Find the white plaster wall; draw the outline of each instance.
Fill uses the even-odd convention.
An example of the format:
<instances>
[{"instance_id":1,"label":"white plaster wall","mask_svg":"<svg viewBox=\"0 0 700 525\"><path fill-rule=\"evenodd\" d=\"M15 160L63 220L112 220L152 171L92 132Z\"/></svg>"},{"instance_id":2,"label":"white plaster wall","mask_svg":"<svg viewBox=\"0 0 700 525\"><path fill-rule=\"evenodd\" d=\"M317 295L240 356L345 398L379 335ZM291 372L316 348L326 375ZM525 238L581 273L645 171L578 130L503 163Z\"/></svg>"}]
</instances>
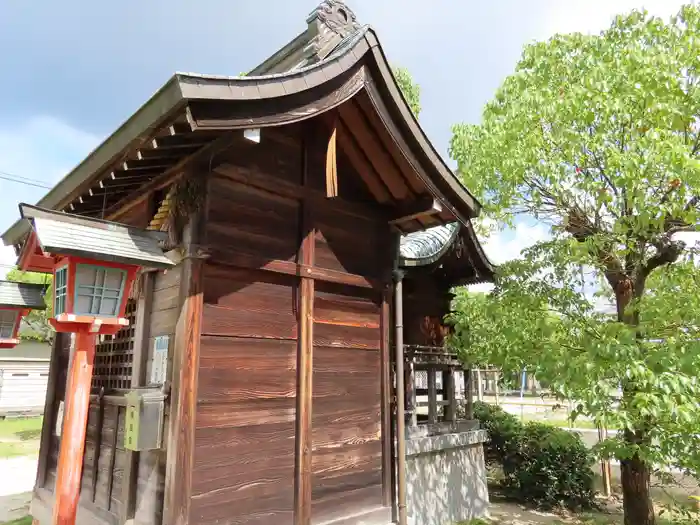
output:
<instances>
[{"instance_id":1,"label":"white plaster wall","mask_svg":"<svg viewBox=\"0 0 700 525\"><path fill-rule=\"evenodd\" d=\"M451 525L457 522L487 516L489 503L483 447L487 435L483 430L455 433L407 440L407 459L406 463L407 499L409 522L413 525Z\"/></svg>"}]
</instances>

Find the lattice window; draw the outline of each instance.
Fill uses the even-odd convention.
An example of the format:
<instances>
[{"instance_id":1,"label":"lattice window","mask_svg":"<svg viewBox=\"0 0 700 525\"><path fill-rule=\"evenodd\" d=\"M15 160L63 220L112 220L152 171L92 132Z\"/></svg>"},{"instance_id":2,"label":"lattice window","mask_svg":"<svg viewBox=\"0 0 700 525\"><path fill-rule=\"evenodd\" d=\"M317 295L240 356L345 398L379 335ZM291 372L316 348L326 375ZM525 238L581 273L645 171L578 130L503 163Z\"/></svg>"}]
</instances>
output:
<instances>
[{"instance_id":1,"label":"lattice window","mask_svg":"<svg viewBox=\"0 0 700 525\"><path fill-rule=\"evenodd\" d=\"M76 270L76 277L77 281L75 313L82 314L113 316L118 314L120 304L126 278L126 271L118 268L109 268L86 264L78 264Z\"/></svg>"},{"instance_id":2,"label":"lattice window","mask_svg":"<svg viewBox=\"0 0 700 525\"><path fill-rule=\"evenodd\" d=\"M129 389L131 385L134 357L134 338L136 326L135 324L137 304L135 300L129 299L126 305L125 316L129 321L129 326L122 329L113 336L109 335L100 336L96 349L95 362L92 383L93 393L98 393L101 387L104 387L105 392Z\"/></svg>"},{"instance_id":3,"label":"lattice window","mask_svg":"<svg viewBox=\"0 0 700 525\"><path fill-rule=\"evenodd\" d=\"M0 339L8 339L12 338L14 334L14 330L17 319L18 312L15 310L0 310Z\"/></svg>"},{"instance_id":4,"label":"lattice window","mask_svg":"<svg viewBox=\"0 0 700 525\"><path fill-rule=\"evenodd\" d=\"M55 271L54 288L55 292L54 315L58 315L64 313L66 309L67 283L68 266L65 266Z\"/></svg>"},{"instance_id":5,"label":"lattice window","mask_svg":"<svg viewBox=\"0 0 700 525\"><path fill-rule=\"evenodd\" d=\"M428 389L428 374L427 370L415 370L415 384L416 388L421 389ZM436 388L441 390L442 386L442 374L438 373L436 376Z\"/></svg>"}]
</instances>

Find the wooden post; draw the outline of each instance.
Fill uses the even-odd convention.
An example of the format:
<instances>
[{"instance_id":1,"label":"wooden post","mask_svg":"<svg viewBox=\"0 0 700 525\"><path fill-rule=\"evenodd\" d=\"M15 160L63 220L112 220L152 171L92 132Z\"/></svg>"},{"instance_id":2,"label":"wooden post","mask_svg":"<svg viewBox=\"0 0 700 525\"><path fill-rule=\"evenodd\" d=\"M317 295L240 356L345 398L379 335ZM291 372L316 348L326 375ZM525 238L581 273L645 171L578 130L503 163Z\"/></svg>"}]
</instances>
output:
<instances>
[{"instance_id":1,"label":"wooden post","mask_svg":"<svg viewBox=\"0 0 700 525\"><path fill-rule=\"evenodd\" d=\"M407 525L406 472L406 456L405 401L404 396L407 386L403 384L404 374L403 311L403 273L397 268L396 273L394 311L395 309L395 335L397 394L397 406L396 429L397 435L396 448L397 462L396 466L397 474L397 503L398 525Z\"/></svg>"},{"instance_id":2,"label":"wooden post","mask_svg":"<svg viewBox=\"0 0 700 525\"><path fill-rule=\"evenodd\" d=\"M380 380L381 392L381 427L382 449L382 472L383 504L386 508L392 504L392 454L391 407L390 334L390 300L391 288L388 284L382 293L381 314L380 320L381 332L381 376Z\"/></svg>"},{"instance_id":3,"label":"wooden post","mask_svg":"<svg viewBox=\"0 0 700 525\"><path fill-rule=\"evenodd\" d=\"M467 420L473 420L474 418L473 390L472 385L472 370L469 368L463 370L464 393L465 401L465 416Z\"/></svg>"},{"instance_id":4,"label":"wooden post","mask_svg":"<svg viewBox=\"0 0 700 525\"><path fill-rule=\"evenodd\" d=\"M67 339L69 339L69 334L57 332L54 336L49 368L49 374L44 407L44 418L42 424L40 448L37 469L37 475L35 484L35 488L40 488L44 487L46 481L47 465L51 440L55 438L54 433L56 414L55 405L57 380L58 380L61 358Z\"/></svg>"},{"instance_id":5,"label":"wooden post","mask_svg":"<svg viewBox=\"0 0 700 525\"><path fill-rule=\"evenodd\" d=\"M406 368L405 391L406 391L407 409L410 415L410 427L417 427L417 408L415 370L415 363L412 357L408 362Z\"/></svg>"},{"instance_id":6,"label":"wooden post","mask_svg":"<svg viewBox=\"0 0 700 525\"><path fill-rule=\"evenodd\" d=\"M427 370L428 396L428 423L432 424L437 422L437 400L436 377L436 370L430 366Z\"/></svg>"},{"instance_id":7,"label":"wooden post","mask_svg":"<svg viewBox=\"0 0 700 525\"><path fill-rule=\"evenodd\" d=\"M184 255L181 264L180 299L180 312L176 328L173 357L172 391L167 445L168 457L164 487L163 523L188 524L191 504L192 470L194 452L195 426L203 305L203 277L206 254L204 248L199 244L203 236L206 221L208 190L207 183L205 200L198 211L191 214L183 233Z\"/></svg>"},{"instance_id":8,"label":"wooden post","mask_svg":"<svg viewBox=\"0 0 700 525\"><path fill-rule=\"evenodd\" d=\"M483 386L481 374L481 369L477 369L476 371L477 389L477 400L481 402L482 400L483 402Z\"/></svg>"},{"instance_id":9,"label":"wooden post","mask_svg":"<svg viewBox=\"0 0 700 525\"><path fill-rule=\"evenodd\" d=\"M444 412L446 421L454 422L456 419L456 397L454 375L454 370L450 367L448 370L443 372L443 401L446 402Z\"/></svg>"},{"instance_id":10,"label":"wooden post","mask_svg":"<svg viewBox=\"0 0 700 525\"><path fill-rule=\"evenodd\" d=\"M496 401L496 405L499 406L500 405L499 392L499 372L495 370L493 377L494 377L493 381L495 394Z\"/></svg>"},{"instance_id":11,"label":"wooden post","mask_svg":"<svg viewBox=\"0 0 700 525\"><path fill-rule=\"evenodd\" d=\"M298 317L297 389L296 405L294 505L294 525L310 525L311 521L312 442L313 346L313 308L315 289L314 278L301 275L300 286ZM310 211L307 202L303 202L301 220L302 236L299 257L302 263L308 267L313 266L315 259L315 230L311 223ZM308 134L302 140L302 179L305 187L308 182Z\"/></svg>"},{"instance_id":12,"label":"wooden post","mask_svg":"<svg viewBox=\"0 0 700 525\"><path fill-rule=\"evenodd\" d=\"M83 463L83 457L90 397L91 382L94 362L96 335L88 332L76 333L75 351L70 368L68 381L69 389L66 393L66 400L64 422L58 462L53 519L54 525L75 525Z\"/></svg>"}]
</instances>

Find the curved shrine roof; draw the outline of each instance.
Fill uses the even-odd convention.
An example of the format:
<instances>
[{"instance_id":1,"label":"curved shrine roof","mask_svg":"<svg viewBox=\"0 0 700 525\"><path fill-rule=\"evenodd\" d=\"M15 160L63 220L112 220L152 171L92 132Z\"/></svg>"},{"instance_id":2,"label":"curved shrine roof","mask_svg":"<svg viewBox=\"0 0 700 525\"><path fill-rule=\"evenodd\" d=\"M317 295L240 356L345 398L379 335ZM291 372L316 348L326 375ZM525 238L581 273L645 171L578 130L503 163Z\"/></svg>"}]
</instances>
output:
<instances>
[{"instance_id":1,"label":"curved shrine roof","mask_svg":"<svg viewBox=\"0 0 700 525\"><path fill-rule=\"evenodd\" d=\"M387 128L387 134L398 146L424 188L435 197L440 226L404 236L403 244L409 257L425 252L428 260L444 248L456 226L446 223L455 222L471 228L469 220L480 213L480 205L463 185L434 148L415 118L398 86L374 30L368 26L360 26L351 10L342 1L324 0L307 19L307 30L245 76L223 76L177 73L133 115L37 203L39 207L89 216L114 217L117 210L133 197L135 189L144 190L154 185L207 147L224 139L225 132L237 129L262 128L298 122L338 107L362 91ZM6 245L18 244L28 232L28 224L18 221L2 237Z\"/></svg>"}]
</instances>

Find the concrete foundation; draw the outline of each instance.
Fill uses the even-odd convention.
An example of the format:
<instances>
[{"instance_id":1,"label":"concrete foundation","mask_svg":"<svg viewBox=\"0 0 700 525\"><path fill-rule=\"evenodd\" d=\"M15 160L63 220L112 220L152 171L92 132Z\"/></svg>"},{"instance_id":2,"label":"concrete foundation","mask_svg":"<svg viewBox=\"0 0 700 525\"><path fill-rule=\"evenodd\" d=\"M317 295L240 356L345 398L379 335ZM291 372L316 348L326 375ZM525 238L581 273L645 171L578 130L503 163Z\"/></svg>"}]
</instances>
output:
<instances>
[{"instance_id":1,"label":"concrete foundation","mask_svg":"<svg viewBox=\"0 0 700 525\"><path fill-rule=\"evenodd\" d=\"M471 430L456 433L444 433L411 438L406 440L406 468L407 500L409 523L413 525L451 525L460 521L487 516L489 503L483 445L487 438L485 430Z\"/></svg>"}]
</instances>

